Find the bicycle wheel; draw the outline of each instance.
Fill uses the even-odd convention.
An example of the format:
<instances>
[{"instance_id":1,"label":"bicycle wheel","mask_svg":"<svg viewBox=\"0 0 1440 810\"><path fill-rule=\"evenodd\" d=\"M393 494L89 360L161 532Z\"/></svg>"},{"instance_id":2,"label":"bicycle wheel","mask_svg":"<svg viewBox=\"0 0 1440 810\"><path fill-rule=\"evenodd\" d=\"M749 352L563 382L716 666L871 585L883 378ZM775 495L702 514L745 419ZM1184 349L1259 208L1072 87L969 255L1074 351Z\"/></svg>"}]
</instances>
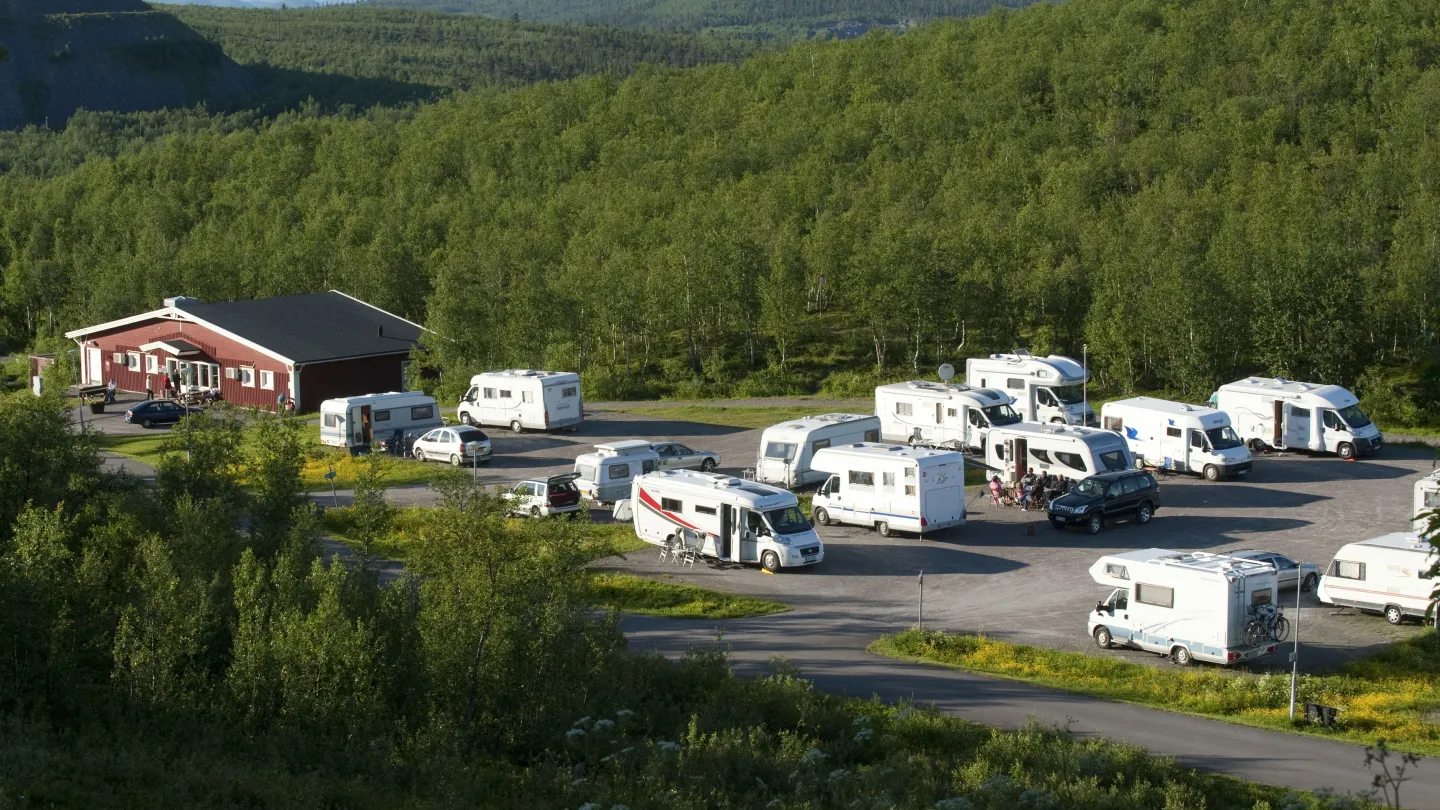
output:
<instances>
[{"instance_id":1,"label":"bicycle wheel","mask_svg":"<svg viewBox=\"0 0 1440 810\"><path fill-rule=\"evenodd\" d=\"M1284 642L1288 636L1290 629L1290 624L1285 616L1278 616L1275 620L1273 628L1273 637L1276 642Z\"/></svg>"},{"instance_id":2,"label":"bicycle wheel","mask_svg":"<svg viewBox=\"0 0 1440 810\"><path fill-rule=\"evenodd\" d=\"M1264 635L1264 628L1260 621L1252 619L1245 626L1243 632L1246 644L1251 647L1258 646Z\"/></svg>"}]
</instances>

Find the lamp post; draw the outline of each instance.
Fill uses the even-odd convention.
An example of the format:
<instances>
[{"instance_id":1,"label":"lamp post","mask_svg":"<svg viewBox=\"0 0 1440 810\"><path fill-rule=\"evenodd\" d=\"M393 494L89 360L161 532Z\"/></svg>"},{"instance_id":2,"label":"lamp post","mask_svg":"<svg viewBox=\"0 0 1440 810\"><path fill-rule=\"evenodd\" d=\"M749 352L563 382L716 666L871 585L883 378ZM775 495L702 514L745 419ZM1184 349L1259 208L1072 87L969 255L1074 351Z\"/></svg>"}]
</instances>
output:
<instances>
[{"instance_id":1,"label":"lamp post","mask_svg":"<svg viewBox=\"0 0 1440 810\"><path fill-rule=\"evenodd\" d=\"M1085 410L1088 411L1088 343L1082 343L1082 367L1083 371L1082 390L1082 398Z\"/></svg>"},{"instance_id":2,"label":"lamp post","mask_svg":"<svg viewBox=\"0 0 1440 810\"><path fill-rule=\"evenodd\" d=\"M191 427L189 421L190 413L188 392L182 389L181 396L185 411L185 430L186 442L187 464L190 460L190 437ZM181 368L180 375L182 382L187 390L190 386L190 382L192 375L191 366L186 366Z\"/></svg>"},{"instance_id":3,"label":"lamp post","mask_svg":"<svg viewBox=\"0 0 1440 810\"><path fill-rule=\"evenodd\" d=\"M1297 695L1298 675L1298 649L1300 630L1300 607L1302 586L1304 581L1304 572L1303 565L1297 560L1296 601L1295 619L1294 626L1295 638L1291 655L1292 675L1290 690L1289 717L1292 722L1295 718L1295 711Z\"/></svg>"}]
</instances>

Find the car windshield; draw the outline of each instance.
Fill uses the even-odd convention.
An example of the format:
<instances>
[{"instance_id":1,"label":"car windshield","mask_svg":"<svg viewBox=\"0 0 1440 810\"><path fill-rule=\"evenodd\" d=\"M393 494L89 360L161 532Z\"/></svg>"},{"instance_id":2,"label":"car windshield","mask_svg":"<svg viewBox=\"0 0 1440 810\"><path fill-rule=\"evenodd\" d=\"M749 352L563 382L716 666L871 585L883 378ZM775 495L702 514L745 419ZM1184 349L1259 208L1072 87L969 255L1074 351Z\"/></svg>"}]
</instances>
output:
<instances>
[{"instance_id":1,"label":"car windshield","mask_svg":"<svg viewBox=\"0 0 1440 810\"><path fill-rule=\"evenodd\" d=\"M1089 478L1082 481L1070 491L1085 495L1100 496L1104 494L1106 487L1106 482L1093 478Z\"/></svg>"},{"instance_id":2,"label":"car windshield","mask_svg":"<svg viewBox=\"0 0 1440 810\"><path fill-rule=\"evenodd\" d=\"M764 513L767 522L778 534L785 535L793 534L809 530L811 525L796 505L783 508L771 510Z\"/></svg>"},{"instance_id":3,"label":"car windshield","mask_svg":"<svg viewBox=\"0 0 1440 810\"><path fill-rule=\"evenodd\" d=\"M1352 430L1365 427L1371 424L1371 420L1357 404L1342 409L1338 412L1344 421Z\"/></svg>"},{"instance_id":4,"label":"car windshield","mask_svg":"<svg viewBox=\"0 0 1440 810\"><path fill-rule=\"evenodd\" d=\"M1228 426L1208 429L1205 433L1213 450L1218 451L1236 448L1244 445L1232 427Z\"/></svg>"},{"instance_id":5,"label":"car windshield","mask_svg":"<svg viewBox=\"0 0 1440 810\"><path fill-rule=\"evenodd\" d=\"M472 428L462 428L457 430L459 441L464 442L474 442L485 441L488 437L482 431Z\"/></svg>"},{"instance_id":6,"label":"car windshield","mask_svg":"<svg viewBox=\"0 0 1440 810\"><path fill-rule=\"evenodd\" d=\"M981 409L984 415L992 426L1002 426L1019 423L1023 418L1008 404L1002 404Z\"/></svg>"},{"instance_id":7,"label":"car windshield","mask_svg":"<svg viewBox=\"0 0 1440 810\"><path fill-rule=\"evenodd\" d=\"M788 459L793 458L797 445L792 443L769 442L766 447L765 453L765 457L775 459Z\"/></svg>"},{"instance_id":8,"label":"car windshield","mask_svg":"<svg viewBox=\"0 0 1440 810\"><path fill-rule=\"evenodd\" d=\"M1080 404L1085 401L1084 388L1080 385L1068 385L1070 386L1052 387L1049 390L1061 404L1068 405Z\"/></svg>"}]
</instances>

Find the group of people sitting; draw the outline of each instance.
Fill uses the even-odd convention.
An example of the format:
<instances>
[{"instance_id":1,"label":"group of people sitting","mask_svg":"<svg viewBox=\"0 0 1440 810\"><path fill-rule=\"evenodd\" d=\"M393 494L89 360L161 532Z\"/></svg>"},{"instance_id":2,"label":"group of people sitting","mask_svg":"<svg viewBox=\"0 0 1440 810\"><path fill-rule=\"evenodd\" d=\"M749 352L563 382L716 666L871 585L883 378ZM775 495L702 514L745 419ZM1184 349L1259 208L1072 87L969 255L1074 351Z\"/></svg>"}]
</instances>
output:
<instances>
[{"instance_id":1,"label":"group of people sitting","mask_svg":"<svg viewBox=\"0 0 1440 810\"><path fill-rule=\"evenodd\" d=\"M1068 492L1072 484L1071 480L1064 476L1055 476L1048 472L1037 475L1034 469L1030 467L1018 482L1003 483L998 475L993 476L989 484L992 497L992 503L997 506L1012 506L1019 505L1024 512L1031 508L1042 509L1052 500Z\"/></svg>"}]
</instances>

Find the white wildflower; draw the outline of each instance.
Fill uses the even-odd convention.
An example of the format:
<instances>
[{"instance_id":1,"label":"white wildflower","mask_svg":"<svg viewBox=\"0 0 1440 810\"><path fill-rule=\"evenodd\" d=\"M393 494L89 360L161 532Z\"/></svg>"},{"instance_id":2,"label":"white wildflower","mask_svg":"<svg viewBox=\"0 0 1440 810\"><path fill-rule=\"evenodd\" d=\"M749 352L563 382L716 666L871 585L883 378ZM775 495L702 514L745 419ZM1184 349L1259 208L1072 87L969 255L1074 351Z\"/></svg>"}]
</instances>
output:
<instances>
[{"instance_id":1,"label":"white wildflower","mask_svg":"<svg viewBox=\"0 0 1440 810\"><path fill-rule=\"evenodd\" d=\"M859 716L852 721L852 726L858 727L867 726L871 723L871 718L867 716Z\"/></svg>"},{"instance_id":2,"label":"white wildflower","mask_svg":"<svg viewBox=\"0 0 1440 810\"><path fill-rule=\"evenodd\" d=\"M658 749L663 753L678 753L681 747L679 744L671 741L661 740L656 743Z\"/></svg>"},{"instance_id":3,"label":"white wildflower","mask_svg":"<svg viewBox=\"0 0 1440 810\"><path fill-rule=\"evenodd\" d=\"M841 768L833 770L829 773L828 778L833 781L841 779L849 775L848 770Z\"/></svg>"},{"instance_id":4,"label":"white wildflower","mask_svg":"<svg viewBox=\"0 0 1440 810\"><path fill-rule=\"evenodd\" d=\"M854 742L861 743L868 741L874 737L874 729L864 728L855 735Z\"/></svg>"},{"instance_id":5,"label":"white wildflower","mask_svg":"<svg viewBox=\"0 0 1440 810\"><path fill-rule=\"evenodd\" d=\"M613 728L615 724L614 721L607 719L602 719L594 722L593 730L597 732L607 731Z\"/></svg>"},{"instance_id":6,"label":"white wildflower","mask_svg":"<svg viewBox=\"0 0 1440 810\"><path fill-rule=\"evenodd\" d=\"M582 729L578 728L572 728L565 733L568 739L577 739L585 735L586 732Z\"/></svg>"},{"instance_id":7,"label":"white wildflower","mask_svg":"<svg viewBox=\"0 0 1440 810\"><path fill-rule=\"evenodd\" d=\"M571 781L571 787L573 788L581 786L588 781L584 778L578 778Z\"/></svg>"},{"instance_id":8,"label":"white wildflower","mask_svg":"<svg viewBox=\"0 0 1440 810\"><path fill-rule=\"evenodd\" d=\"M624 719L634 716L634 711L626 709L621 709L616 712L616 717L620 719Z\"/></svg>"},{"instance_id":9,"label":"white wildflower","mask_svg":"<svg viewBox=\"0 0 1440 810\"><path fill-rule=\"evenodd\" d=\"M824 752L817 748L812 748L802 755L800 759L801 764L806 765L816 764L829 757Z\"/></svg>"},{"instance_id":10,"label":"white wildflower","mask_svg":"<svg viewBox=\"0 0 1440 810\"><path fill-rule=\"evenodd\" d=\"M576 721L572 725L573 728L580 728L588 725L591 720L591 716L586 716Z\"/></svg>"}]
</instances>

